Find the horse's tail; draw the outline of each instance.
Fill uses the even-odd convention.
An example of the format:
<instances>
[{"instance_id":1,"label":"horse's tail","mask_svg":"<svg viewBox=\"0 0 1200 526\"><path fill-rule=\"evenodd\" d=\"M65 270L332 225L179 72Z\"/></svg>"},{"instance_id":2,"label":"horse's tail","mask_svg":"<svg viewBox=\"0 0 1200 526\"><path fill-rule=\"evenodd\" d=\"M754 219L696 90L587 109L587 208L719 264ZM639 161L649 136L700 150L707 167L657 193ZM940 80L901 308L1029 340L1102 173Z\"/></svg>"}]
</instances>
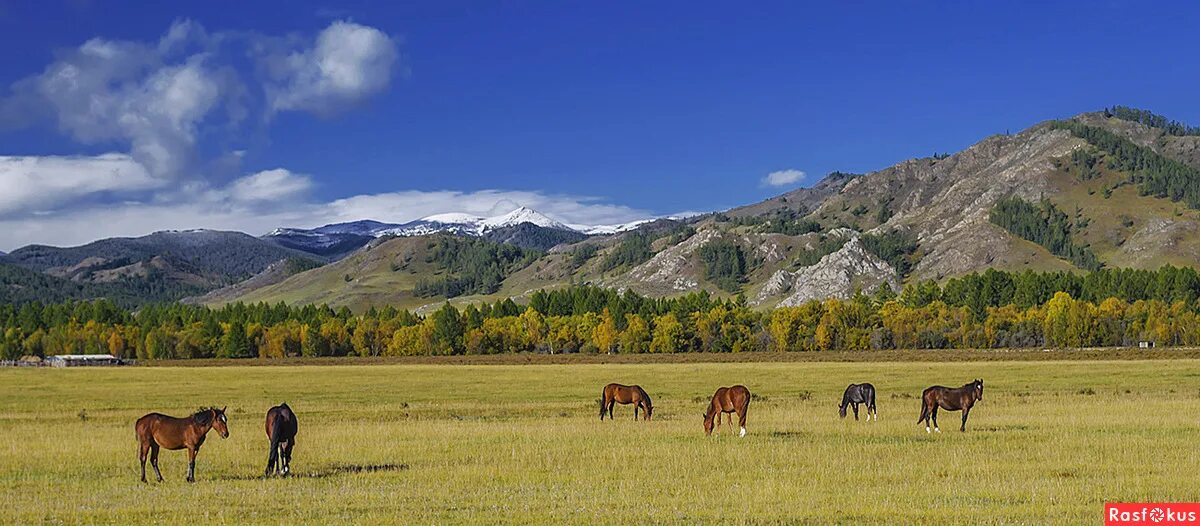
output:
<instances>
[{"instance_id":1,"label":"horse's tail","mask_svg":"<svg viewBox=\"0 0 1200 526\"><path fill-rule=\"evenodd\" d=\"M601 390L602 391L599 403L599 411L600 419L603 420L605 414L606 396L607 388Z\"/></svg>"},{"instance_id":2,"label":"horse's tail","mask_svg":"<svg viewBox=\"0 0 1200 526\"><path fill-rule=\"evenodd\" d=\"M876 392L873 386L870 390L870 407L873 411L874 410L876 406Z\"/></svg>"},{"instance_id":3,"label":"horse's tail","mask_svg":"<svg viewBox=\"0 0 1200 526\"><path fill-rule=\"evenodd\" d=\"M276 465L280 461L279 456L279 447L282 437L283 417L277 414L272 417L272 429L270 437L270 450L268 463L263 476L270 476Z\"/></svg>"},{"instance_id":4,"label":"horse's tail","mask_svg":"<svg viewBox=\"0 0 1200 526\"><path fill-rule=\"evenodd\" d=\"M928 404L924 396L921 397L922 408L921 413L918 419L917 423L920 423L926 420L929 416L930 408L930 404Z\"/></svg>"}]
</instances>

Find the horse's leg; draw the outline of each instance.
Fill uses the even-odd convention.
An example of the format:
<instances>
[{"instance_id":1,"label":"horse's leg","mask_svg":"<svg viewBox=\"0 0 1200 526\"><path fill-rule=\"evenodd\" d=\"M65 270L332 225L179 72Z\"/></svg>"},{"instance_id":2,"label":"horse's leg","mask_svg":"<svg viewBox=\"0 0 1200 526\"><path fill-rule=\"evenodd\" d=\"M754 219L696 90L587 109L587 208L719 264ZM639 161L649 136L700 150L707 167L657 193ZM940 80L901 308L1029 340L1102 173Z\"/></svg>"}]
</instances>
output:
<instances>
[{"instance_id":1,"label":"horse's leg","mask_svg":"<svg viewBox=\"0 0 1200 526\"><path fill-rule=\"evenodd\" d=\"M149 441L145 440L141 440L139 446L139 459L141 467L141 482L146 483L146 472L145 465L147 460L147 456L150 448Z\"/></svg>"},{"instance_id":2,"label":"horse's leg","mask_svg":"<svg viewBox=\"0 0 1200 526\"><path fill-rule=\"evenodd\" d=\"M195 460L198 450L198 448L189 447L188 450L189 462L188 467L187 482L195 482Z\"/></svg>"},{"instance_id":3,"label":"horse's leg","mask_svg":"<svg viewBox=\"0 0 1200 526\"><path fill-rule=\"evenodd\" d=\"M935 432L940 433L940 429L937 422L937 417L938 411L940 406L935 402L932 409L931 414L934 430Z\"/></svg>"},{"instance_id":4,"label":"horse's leg","mask_svg":"<svg viewBox=\"0 0 1200 526\"><path fill-rule=\"evenodd\" d=\"M635 402L634 405L634 420L637 421L638 419L638 413L640 406L640 402Z\"/></svg>"},{"instance_id":5,"label":"horse's leg","mask_svg":"<svg viewBox=\"0 0 1200 526\"><path fill-rule=\"evenodd\" d=\"M960 428L960 432L965 432L965 425L970 411L970 407L964 407L962 416L962 420Z\"/></svg>"},{"instance_id":6,"label":"horse's leg","mask_svg":"<svg viewBox=\"0 0 1200 526\"><path fill-rule=\"evenodd\" d=\"M854 402L851 403L855 419L857 422L859 419L859 404Z\"/></svg>"},{"instance_id":7,"label":"horse's leg","mask_svg":"<svg viewBox=\"0 0 1200 526\"><path fill-rule=\"evenodd\" d=\"M294 437L287 442L287 443L282 452L283 460L282 474L287 476L290 472L290 461L294 444Z\"/></svg>"},{"instance_id":8,"label":"horse's leg","mask_svg":"<svg viewBox=\"0 0 1200 526\"><path fill-rule=\"evenodd\" d=\"M152 466L156 474L158 482L162 482L163 478L160 471L158 461L160 446L154 442L150 442L150 457Z\"/></svg>"},{"instance_id":9,"label":"horse's leg","mask_svg":"<svg viewBox=\"0 0 1200 526\"><path fill-rule=\"evenodd\" d=\"M739 417L739 421L740 431L739 437L744 437L746 434L746 430L747 406L742 406L737 412Z\"/></svg>"},{"instance_id":10,"label":"horse's leg","mask_svg":"<svg viewBox=\"0 0 1200 526\"><path fill-rule=\"evenodd\" d=\"M270 477L273 473L277 471L278 462L281 462L279 458L282 445L273 442L269 453L268 463L264 471L264 477Z\"/></svg>"},{"instance_id":11,"label":"horse's leg","mask_svg":"<svg viewBox=\"0 0 1200 526\"><path fill-rule=\"evenodd\" d=\"M613 419L613 413L616 402L615 398L609 402L608 409L608 415L610 420Z\"/></svg>"}]
</instances>

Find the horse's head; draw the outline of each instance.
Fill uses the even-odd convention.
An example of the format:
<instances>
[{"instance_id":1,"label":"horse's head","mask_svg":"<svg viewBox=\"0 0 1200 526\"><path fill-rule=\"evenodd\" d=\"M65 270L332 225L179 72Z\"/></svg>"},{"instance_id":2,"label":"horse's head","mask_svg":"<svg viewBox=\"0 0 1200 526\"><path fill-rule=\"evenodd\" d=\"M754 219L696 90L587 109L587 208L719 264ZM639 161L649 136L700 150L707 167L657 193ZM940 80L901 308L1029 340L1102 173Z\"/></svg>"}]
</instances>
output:
<instances>
[{"instance_id":1,"label":"horse's head","mask_svg":"<svg viewBox=\"0 0 1200 526\"><path fill-rule=\"evenodd\" d=\"M226 407L219 409L210 409L214 412L213 419L213 423L212 425L223 439L228 438L229 434L227 423L227 418L225 412Z\"/></svg>"},{"instance_id":2,"label":"horse's head","mask_svg":"<svg viewBox=\"0 0 1200 526\"><path fill-rule=\"evenodd\" d=\"M983 388L984 388L982 379L976 379L974 382L974 389L977 400L982 400L983 396Z\"/></svg>"},{"instance_id":3,"label":"horse's head","mask_svg":"<svg viewBox=\"0 0 1200 526\"><path fill-rule=\"evenodd\" d=\"M845 418L847 414L847 405L843 404L839 406L839 411L838 409L839 417L841 418Z\"/></svg>"},{"instance_id":4,"label":"horse's head","mask_svg":"<svg viewBox=\"0 0 1200 526\"><path fill-rule=\"evenodd\" d=\"M703 417L704 427L706 435L711 435L712 431L714 427L714 419L709 413L705 413Z\"/></svg>"}]
</instances>

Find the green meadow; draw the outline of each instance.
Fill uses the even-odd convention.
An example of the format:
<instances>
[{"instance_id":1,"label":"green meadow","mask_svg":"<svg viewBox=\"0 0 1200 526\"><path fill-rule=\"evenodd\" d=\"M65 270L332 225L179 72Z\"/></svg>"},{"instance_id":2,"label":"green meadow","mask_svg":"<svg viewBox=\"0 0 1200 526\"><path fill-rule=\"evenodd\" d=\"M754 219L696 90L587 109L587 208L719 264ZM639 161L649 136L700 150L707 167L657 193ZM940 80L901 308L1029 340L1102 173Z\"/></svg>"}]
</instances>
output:
<instances>
[{"instance_id":1,"label":"green meadow","mask_svg":"<svg viewBox=\"0 0 1200 526\"><path fill-rule=\"evenodd\" d=\"M1146 361L1050 361L807 363L669 363L504 365L397 364L0 370L0 523L43 524L529 524L765 523L992 524L1098 524L1106 501L1200 501L1200 360ZM133 421L152 410L183 417L203 405L228 406L230 437L223 440L212 432L197 459L197 483L185 483L186 452L162 452L163 483L140 483ZM965 433L958 433L959 413L940 413L943 433L929 435L916 423L921 389L934 384L957 386L978 377L985 379L984 399L975 406ZM284 400L298 413L300 427L290 477L262 479L267 452L264 411ZM745 384L755 396L749 410L747 437L739 439L726 426L709 438L702 432L702 411L717 386ZM617 406L615 421L597 419L601 386L612 381L642 385L655 400L654 421L634 423L630 406ZM869 423L837 418L837 404L847 383L868 381L877 387L880 420Z\"/></svg>"}]
</instances>

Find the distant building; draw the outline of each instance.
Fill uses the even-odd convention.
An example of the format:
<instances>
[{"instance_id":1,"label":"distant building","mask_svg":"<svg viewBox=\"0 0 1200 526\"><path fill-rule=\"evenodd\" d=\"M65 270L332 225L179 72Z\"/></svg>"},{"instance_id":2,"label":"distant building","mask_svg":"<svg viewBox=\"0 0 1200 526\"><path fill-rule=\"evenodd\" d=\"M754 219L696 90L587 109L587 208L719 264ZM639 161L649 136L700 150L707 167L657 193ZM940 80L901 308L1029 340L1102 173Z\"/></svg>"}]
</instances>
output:
<instances>
[{"instance_id":1,"label":"distant building","mask_svg":"<svg viewBox=\"0 0 1200 526\"><path fill-rule=\"evenodd\" d=\"M105 354L91 354L89 355L59 355L47 357L46 360L50 366L57 367L90 366L110 366L123 365L124 363L121 359L111 355Z\"/></svg>"},{"instance_id":2,"label":"distant building","mask_svg":"<svg viewBox=\"0 0 1200 526\"><path fill-rule=\"evenodd\" d=\"M1143 340L1138 343L1139 348L1154 348L1155 346L1155 342L1151 341L1145 341Z\"/></svg>"}]
</instances>

